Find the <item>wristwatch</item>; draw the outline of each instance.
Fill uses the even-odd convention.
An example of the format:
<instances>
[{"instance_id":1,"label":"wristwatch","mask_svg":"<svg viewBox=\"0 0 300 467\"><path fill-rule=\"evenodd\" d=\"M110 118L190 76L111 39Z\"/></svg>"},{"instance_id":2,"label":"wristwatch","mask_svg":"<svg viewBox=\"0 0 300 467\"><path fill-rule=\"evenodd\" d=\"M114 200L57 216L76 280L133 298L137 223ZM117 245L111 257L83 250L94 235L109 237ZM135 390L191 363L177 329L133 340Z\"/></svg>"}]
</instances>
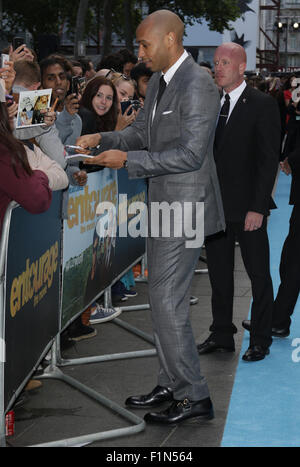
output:
<instances>
[{"instance_id":1,"label":"wristwatch","mask_svg":"<svg viewBox=\"0 0 300 467\"><path fill-rule=\"evenodd\" d=\"M128 159L124 160L123 164L123 168L128 169L128 160L126 160Z\"/></svg>"}]
</instances>

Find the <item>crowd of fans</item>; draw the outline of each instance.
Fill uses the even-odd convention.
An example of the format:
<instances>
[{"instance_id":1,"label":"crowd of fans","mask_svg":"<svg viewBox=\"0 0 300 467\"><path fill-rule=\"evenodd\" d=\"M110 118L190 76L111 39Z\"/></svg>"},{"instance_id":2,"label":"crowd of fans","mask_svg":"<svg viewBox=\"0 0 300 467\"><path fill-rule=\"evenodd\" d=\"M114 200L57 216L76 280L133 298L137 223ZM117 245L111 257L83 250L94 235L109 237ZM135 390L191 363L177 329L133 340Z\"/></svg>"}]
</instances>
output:
<instances>
[{"instance_id":1,"label":"crowd of fans","mask_svg":"<svg viewBox=\"0 0 300 467\"><path fill-rule=\"evenodd\" d=\"M144 64L137 64L137 57L125 49L117 53L103 58L95 70L93 62L89 59L72 60L60 54L53 54L38 62L36 53L24 44L14 50L9 46L1 52L9 55L9 59L0 70L1 85L0 123L1 141L0 145L1 181L0 208L1 224L9 202L13 199L30 212L37 213L47 210L51 202L51 190L64 190L62 217L67 218L68 194L68 184L84 186L87 182L88 173L99 168L80 169L78 164L68 164L65 156L69 145L76 145L77 138L84 134L124 129L135 120L139 106L143 105L147 83L152 73ZM41 89L52 89L50 108L43 112L44 123L38 126L16 128L16 119L20 92L35 91ZM95 302L85 313L71 324L62 338L62 344L96 336L96 330L90 326L116 317L120 311L116 308L107 309ZM135 296L133 271L130 271L113 286L112 292L115 303ZM138 102L138 106L130 105L123 111L120 103L133 100ZM130 75L131 71L134 75L134 80Z\"/></svg>"},{"instance_id":2,"label":"crowd of fans","mask_svg":"<svg viewBox=\"0 0 300 467\"><path fill-rule=\"evenodd\" d=\"M82 135L106 131L122 130L133 123L145 99L147 84L153 72L143 63L139 63L137 57L126 49L104 57L95 67L91 59L72 60L59 53L50 55L39 63L35 52L23 44L15 50L10 46L1 52L9 55L9 59L0 70L0 76L3 86L0 85L0 175L1 179L0 198L0 229L7 206L11 200L16 200L19 204L32 213L38 213L47 210L51 202L51 190L64 190L63 201L63 217L67 218L68 184L84 186L88 179L88 173L96 168L80 169L79 165L67 163L66 156L66 146L76 144L76 139ZM298 81L295 75L287 75L280 77L263 77L254 75L246 78L247 83L272 96L278 102L282 126L282 161L294 150L300 123L300 86L298 91ZM34 127L15 128L18 96L23 91L32 91L40 89L52 89L50 108L44 111L44 123ZM95 336L96 332L90 325L116 317L116 309L105 309L95 302L83 315L72 323L67 332L67 340L78 340ZM137 294L132 288L134 284L133 274L131 271L112 288L113 297L122 301ZM199 63L204 69L213 76L213 72L209 63Z\"/></svg>"}]
</instances>

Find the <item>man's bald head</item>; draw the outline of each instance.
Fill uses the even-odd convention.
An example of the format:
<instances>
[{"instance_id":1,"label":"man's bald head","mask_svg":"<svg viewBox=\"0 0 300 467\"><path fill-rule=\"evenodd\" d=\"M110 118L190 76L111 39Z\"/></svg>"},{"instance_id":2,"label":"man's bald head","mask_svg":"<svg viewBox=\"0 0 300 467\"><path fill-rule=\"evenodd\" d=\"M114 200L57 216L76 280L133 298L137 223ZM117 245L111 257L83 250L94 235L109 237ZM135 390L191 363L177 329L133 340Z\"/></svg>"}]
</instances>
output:
<instances>
[{"instance_id":1,"label":"man's bald head","mask_svg":"<svg viewBox=\"0 0 300 467\"><path fill-rule=\"evenodd\" d=\"M240 45L236 43L228 42L230 43L225 43L218 47L217 50L221 53L226 54L234 59L237 63L241 64L242 63L247 63L247 56L244 48Z\"/></svg>"},{"instance_id":2,"label":"man's bald head","mask_svg":"<svg viewBox=\"0 0 300 467\"><path fill-rule=\"evenodd\" d=\"M184 24L178 15L168 10L157 10L145 18L141 23L138 28L145 27L150 27L159 33L163 35L170 33L174 33L177 43L182 44L183 37L184 33Z\"/></svg>"},{"instance_id":3,"label":"man's bald head","mask_svg":"<svg viewBox=\"0 0 300 467\"><path fill-rule=\"evenodd\" d=\"M214 58L215 72L215 77L217 84L223 88L228 93L235 89L243 82L245 69L246 69L247 59L246 53L243 47L235 43L224 43L216 49Z\"/></svg>"},{"instance_id":4,"label":"man's bald head","mask_svg":"<svg viewBox=\"0 0 300 467\"><path fill-rule=\"evenodd\" d=\"M171 67L179 58L183 52L183 44L184 24L178 16L169 10L157 10L145 18L138 27L136 33L137 42L139 43L139 59L143 60L152 71L165 71Z\"/></svg>"}]
</instances>

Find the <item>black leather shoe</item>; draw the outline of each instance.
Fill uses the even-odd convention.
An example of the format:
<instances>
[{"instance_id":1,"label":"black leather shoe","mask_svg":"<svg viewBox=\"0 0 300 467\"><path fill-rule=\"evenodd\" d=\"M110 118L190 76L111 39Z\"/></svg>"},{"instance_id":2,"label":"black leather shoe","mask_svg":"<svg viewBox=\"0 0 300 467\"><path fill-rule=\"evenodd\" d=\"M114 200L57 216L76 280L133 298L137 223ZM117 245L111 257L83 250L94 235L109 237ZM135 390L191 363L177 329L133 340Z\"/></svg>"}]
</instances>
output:
<instances>
[{"instance_id":1,"label":"black leather shoe","mask_svg":"<svg viewBox=\"0 0 300 467\"><path fill-rule=\"evenodd\" d=\"M234 344L231 346L227 346L221 345L214 341L213 338L209 337L208 339L201 344L197 345L198 353L201 355L211 353L216 351L221 352L234 352L235 348Z\"/></svg>"},{"instance_id":2,"label":"black leather shoe","mask_svg":"<svg viewBox=\"0 0 300 467\"><path fill-rule=\"evenodd\" d=\"M158 406L165 402L173 401L173 396L172 392L168 389L160 386L156 386L153 391L146 395L131 396L125 401L125 405L129 407L136 408L149 408Z\"/></svg>"},{"instance_id":3,"label":"black leather shoe","mask_svg":"<svg viewBox=\"0 0 300 467\"><path fill-rule=\"evenodd\" d=\"M144 416L145 422L149 423L166 424L176 424L182 422L186 420L193 419L199 421L204 419L209 420L214 418L213 406L209 397L200 401L193 402L186 399L182 401L175 401L165 410L160 412L148 413Z\"/></svg>"},{"instance_id":4,"label":"black leather shoe","mask_svg":"<svg viewBox=\"0 0 300 467\"><path fill-rule=\"evenodd\" d=\"M288 327L286 328L282 328L272 327L271 335L274 337L282 337L280 338L288 337L290 333L290 331ZM242 323L243 328L247 330L248 331L250 331L251 323L251 321L249 320L243 320Z\"/></svg>"},{"instance_id":5,"label":"black leather shoe","mask_svg":"<svg viewBox=\"0 0 300 467\"><path fill-rule=\"evenodd\" d=\"M253 345L255 346L250 346L243 356L242 359L249 362L258 361L264 359L266 355L270 354L269 348L267 348L257 345Z\"/></svg>"}]
</instances>

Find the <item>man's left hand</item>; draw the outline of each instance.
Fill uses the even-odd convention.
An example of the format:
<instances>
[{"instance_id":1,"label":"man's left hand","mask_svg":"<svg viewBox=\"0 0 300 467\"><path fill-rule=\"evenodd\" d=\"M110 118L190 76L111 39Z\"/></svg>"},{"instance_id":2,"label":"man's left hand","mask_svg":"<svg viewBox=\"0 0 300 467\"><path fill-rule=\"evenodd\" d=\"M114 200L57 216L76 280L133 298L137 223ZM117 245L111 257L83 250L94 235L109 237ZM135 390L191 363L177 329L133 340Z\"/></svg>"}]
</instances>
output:
<instances>
[{"instance_id":1,"label":"man's left hand","mask_svg":"<svg viewBox=\"0 0 300 467\"><path fill-rule=\"evenodd\" d=\"M114 169L118 169L122 168L124 163L127 159L127 152L125 152L118 150L107 150L109 151L105 151L98 155L90 159L85 160L84 163L86 164L99 165L110 168Z\"/></svg>"},{"instance_id":2,"label":"man's left hand","mask_svg":"<svg viewBox=\"0 0 300 467\"><path fill-rule=\"evenodd\" d=\"M255 212L253 212L249 211L246 216L245 221L244 231L254 231L259 229L262 225L264 216L262 214Z\"/></svg>"}]
</instances>

